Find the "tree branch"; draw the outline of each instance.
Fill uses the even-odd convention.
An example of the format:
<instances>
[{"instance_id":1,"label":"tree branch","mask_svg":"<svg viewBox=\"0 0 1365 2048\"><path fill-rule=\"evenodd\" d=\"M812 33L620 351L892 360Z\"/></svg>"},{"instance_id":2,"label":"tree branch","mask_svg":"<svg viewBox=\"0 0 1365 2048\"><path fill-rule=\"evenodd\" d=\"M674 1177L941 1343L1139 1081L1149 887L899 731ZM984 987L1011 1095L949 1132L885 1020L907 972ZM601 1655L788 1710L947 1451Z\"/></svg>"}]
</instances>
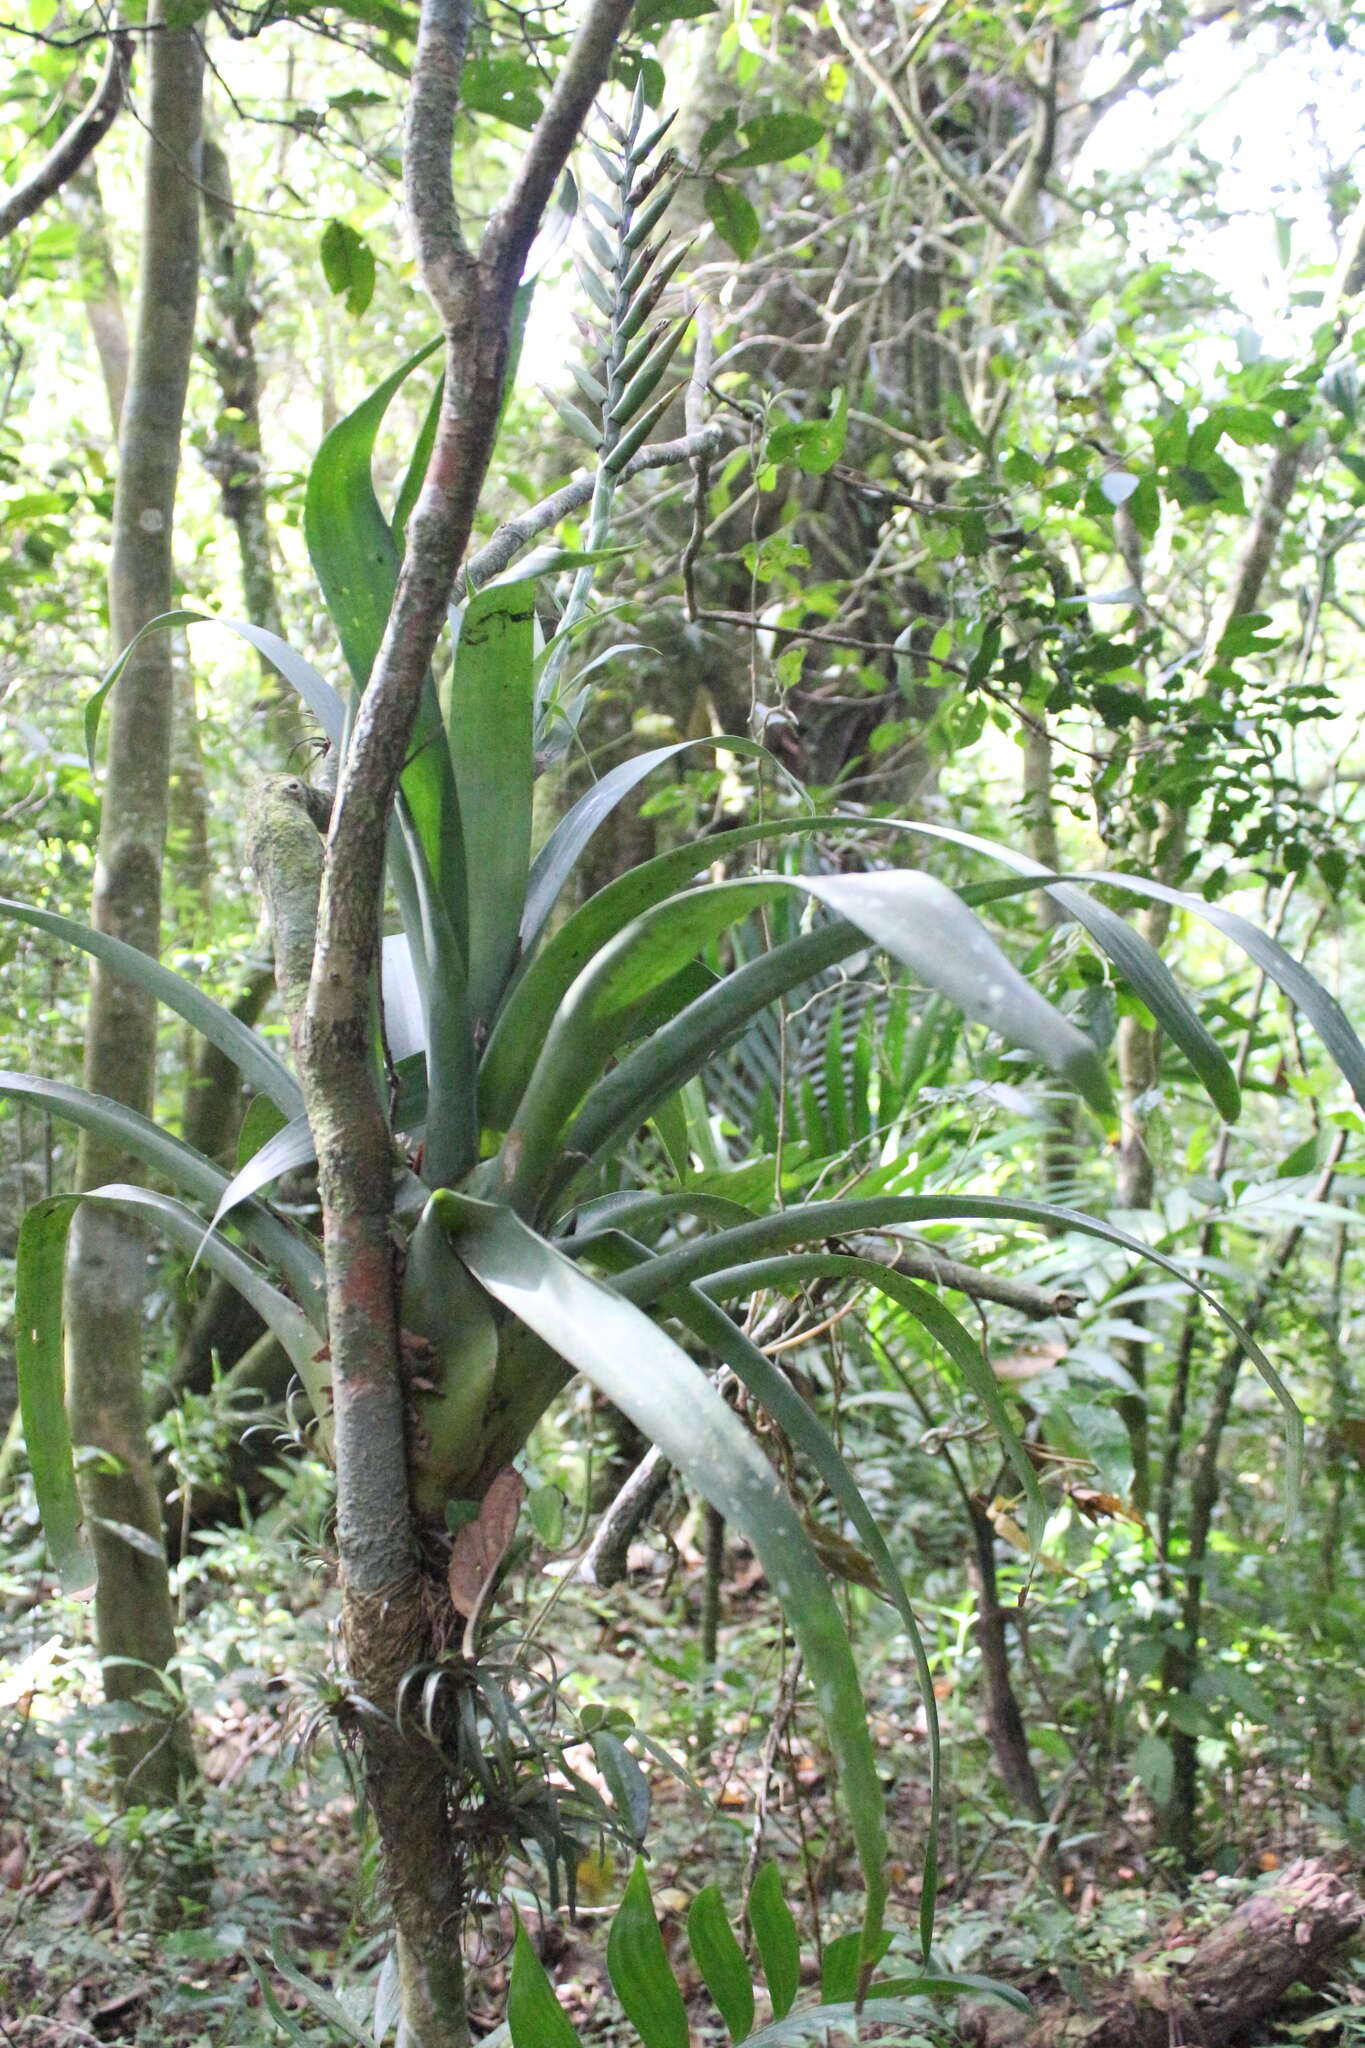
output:
<instances>
[{"instance_id":1,"label":"tree branch","mask_svg":"<svg viewBox=\"0 0 1365 2048\"><path fill-rule=\"evenodd\" d=\"M110 129L123 105L133 45L129 33L120 30L112 35L105 66L91 98L27 179L0 201L0 239L9 235L75 175Z\"/></svg>"},{"instance_id":2,"label":"tree branch","mask_svg":"<svg viewBox=\"0 0 1365 2048\"><path fill-rule=\"evenodd\" d=\"M596 471L579 476L546 499L502 524L456 576L454 594L458 600L471 582L476 589L509 566L519 552L542 533L591 501L596 481ZM649 470L679 465L716 453L723 438L723 429L716 423L698 432L639 450L623 467L617 479L618 483Z\"/></svg>"},{"instance_id":3,"label":"tree branch","mask_svg":"<svg viewBox=\"0 0 1365 2048\"><path fill-rule=\"evenodd\" d=\"M313 972L298 1043L301 1072L318 1151L324 1216L338 1480L338 1537L347 1592L349 1633L370 1604L415 1583L391 1234L392 1146L370 1066L370 1000L378 943L386 829L421 692L491 459L506 367L511 305L524 257L629 13L630 0L592 0L509 195L490 223L477 259L469 254L456 207L449 166L472 0L422 0L405 145L405 188L422 278L442 320L446 339L444 396L427 477L410 521L394 605L340 774L327 851Z\"/></svg>"}]
</instances>

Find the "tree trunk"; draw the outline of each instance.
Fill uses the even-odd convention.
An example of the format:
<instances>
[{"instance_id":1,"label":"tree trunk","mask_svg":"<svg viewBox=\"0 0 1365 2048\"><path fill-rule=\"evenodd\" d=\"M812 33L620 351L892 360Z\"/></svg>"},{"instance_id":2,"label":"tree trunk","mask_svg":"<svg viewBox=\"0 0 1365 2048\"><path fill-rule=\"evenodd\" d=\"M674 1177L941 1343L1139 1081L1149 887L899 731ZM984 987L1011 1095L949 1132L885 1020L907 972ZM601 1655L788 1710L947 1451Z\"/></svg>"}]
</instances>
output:
<instances>
[{"instance_id":1,"label":"tree trunk","mask_svg":"<svg viewBox=\"0 0 1365 2048\"><path fill-rule=\"evenodd\" d=\"M1294 1984L1314 1973L1365 1921L1365 1902L1322 1862L1305 1859L1292 1865L1243 1901L1222 1923L1193 1944L1194 1954L1180 1963L1156 1951L1125 1978L1092 1991L1084 2011L1063 2005L1044 2012L1032 2024L1002 2006L975 2008L964 2014L962 2034L981 2048L1168 2048L1175 2042L1199 2043L1201 2048L1221 2048L1269 2014ZM1189 1948L1190 1937L1176 1926L1161 1946Z\"/></svg>"},{"instance_id":2,"label":"tree trunk","mask_svg":"<svg viewBox=\"0 0 1365 2048\"><path fill-rule=\"evenodd\" d=\"M78 1215L68 1279L68 1370L74 1440L88 1452L82 1486L97 1561L96 1630L108 1698L127 1702L149 1692L149 1673L166 1672L175 1650L172 1603L161 1537L160 1506L148 1452L142 1390L142 1318L147 1252L144 1234L111 1211L91 1209ZM117 650L172 601L172 527L184 400L192 345L197 275L197 194L202 55L194 33L164 29L148 38L147 148L138 318L120 435L110 587L112 638ZM113 692L92 923L149 953L158 953L173 702L172 650L168 639L153 635L140 647ZM153 1106L157 1025L155 1003L131 984L97 965L92 974L85 1066L86 1087L149 1113ZM189 1731L174 1688L153 1683L153 1697L136 1726L113 1739L121 1791L132 1802L174 1803L194 1770ZM77 1164L81 1188L141 1177L138 1165L103 1138L83 1132Z\"/></svg>"},{"instance_id":3,"label":"tree trunk","mask_svg":"<svg viewBox=\"0 0 1365 2048\"><path fill-rule=\"evenodd\" d=\"M222 407L204 462L219 484L223 512L235 530L240 558L245 615L251 623L285 637L268 522L261 447L260 374L253 336L259 315L253 280L254 252L237 219L227 154L214 134L205 137L203 156L204 283L211 316L205 351L214 369ZM262 693L259 703L273 756L281 766L304 732L297 699L272 664L261 658Z\"/></svg>"}]
</instances>

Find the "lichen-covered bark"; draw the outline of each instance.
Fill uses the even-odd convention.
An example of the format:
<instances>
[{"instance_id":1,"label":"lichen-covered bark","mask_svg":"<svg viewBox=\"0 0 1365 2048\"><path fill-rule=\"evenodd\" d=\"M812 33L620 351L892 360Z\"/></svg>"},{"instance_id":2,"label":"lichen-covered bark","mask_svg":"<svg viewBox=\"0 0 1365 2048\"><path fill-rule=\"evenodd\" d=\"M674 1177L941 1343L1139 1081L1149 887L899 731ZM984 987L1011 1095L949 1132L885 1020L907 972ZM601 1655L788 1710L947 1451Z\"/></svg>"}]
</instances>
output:
<instances>
[{"instance_id":1,"label":"lichen-covered bark","mask_svg":"<svg viewBox=\"0 0 1365 2048\"><path fill-rule=\"evenodd\" d=\"M84 1465L83 1489L99 1571L95 1621L99 1651L104 1663L105 1692L114 1700L141 1696L174 1655L174 1627L157 1495L147 1449L142 1392L142 1312L147 1252L143 1233L112 1210L91 1210L78 1215L68 1279L69 1385L74 1441L97 1454ZM202 55L194 34L165 30L148 37L147 149L137 324L120 437L110 588L112 640L121 649L150 617L170 607L172 526L197 284L197 196ZM151 636L128 665L111 700L92 922L150 953L159 951L173 694L171 648L165 637ZM85 1064L86 1087L149 1113L155 1089L156 1017L154 1003L130 983L96 966L92 975ZM137 1801L174 1802L193 1767L188 1731L171 1693L152 1683L153 1703L140 1727L114 1741L124 1795ZM95 1133L82 1133L78 1164L80 1186L140 1178L139 1165ZM118 1532L123 1525L154 1539L146 1551Z\"/></svg>"},{"instance_id":2,"label":"lichen-covered bark","mask_svg":"<svg viewBox=\"0 0 1365 2048\"><path fill-rule=\"evenodd\" d=\"M203 149L204 282L210 313L205 348L217 381L221 405L215 433L205 453L206 466L219 484L223 512L236 533L241 569L245 616L254 624L284 637L284 632L267 511L260 414L260 372L254 337L260 311L255 285L253 248L236 212L228 156L215 135L208 134ZM304 731L296 697L271 664L261 657L261 705L272 750L281 766Z\"/></svg>"}]
</instances>

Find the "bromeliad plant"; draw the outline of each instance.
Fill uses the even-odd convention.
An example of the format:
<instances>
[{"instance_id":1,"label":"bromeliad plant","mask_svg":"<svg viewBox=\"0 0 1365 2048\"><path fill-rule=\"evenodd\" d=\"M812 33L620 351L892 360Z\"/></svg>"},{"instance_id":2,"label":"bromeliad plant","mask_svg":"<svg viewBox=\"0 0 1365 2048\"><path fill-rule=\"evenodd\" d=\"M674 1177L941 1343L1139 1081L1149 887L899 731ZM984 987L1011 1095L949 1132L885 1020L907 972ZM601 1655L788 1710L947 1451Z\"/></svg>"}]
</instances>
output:
<instances>
[{"instance_id":1,"label":"bromeliad plant","mask_svg":"<svg viewBox=\"0 0 1365 2048\"><path fill-rule=\"evenodd\" d=\"M335 1465L350 1682L344 1693L394 1891L404 2021L414 2043L467 2040L458 1926L468 1902L471 1818L483 1841L520 1839L506 1800L479 1794L478 1731L505 1695L482 1679L483 1616L516 1511L508 1474L555 1395L579 1372L612 1401L751 1542L800 1648L836 1763L867 1890L855 1991L881 1955L887 1845L879 1774L845 1624L796 1506L760 1446L696 1360L698 1352L734 1373L848 1518L916 1648L932 1736L933 1695L905 1581L831 1435L741 1325L749 1297L833 1277L881 1289L922 1325L993 1424L1016 1472L1035 1540L1044 1516L1037 1480L979 1344L934 1294L842 1245L857 1233L960 1218L1062 1224L1178 1268L1106 1224L1038 1203L962 1195L859 1195L782 1207L746 1206L676 1183L621 1190L614 1162L641 1125L676 1131L675 1107L716 1050L801 983L872 948L1073 1087L1102 1121L1112 1116L1105 1066L1096 1045L1019 974L962 896L918 869L835 875L737 865L767 849L875 829L945 839L1015 871L981 893L1048 887L1142 997L1228 1118L1239 1106L1229 1064L1152 951L1086 889L952 829L786 809L644 862L555 920L587 845L615 808L692 742L644 753L597 780L537 849L532 845L537 683L556 647L538 648L536 569L507 569L454 607L440 667L430 667L411 617L441 582L429 550L461 529L437 518L471 415L441 413L426 484L419 466L391 524L370 478L375 435L407 365L332 433L312 470L306 518L314 564L352 679L341 693L272 634L234 626L272 659L317 717L342 763L335 808L295 777L277 777L253 796L252 854L274 930L278 987L298 1066L186 981L127 946L39 908L10 903L8 914L94 955L151 991L234 1060L276 1128L233 1176L136 1113L53 1082L6 1074L0 1089L112 1134L174 1193L121 1185L38 1204L20 1232L17 1329L24 1425L49 1542L63 1569L82 1569L80 1511L63 1408L59 1286L67 1227L79 1200L135 1207L242 1291L288 1352ZM1333 1001L1274 942L1225 911L1139 881L1098 877L1189 906L1231 934L1310 1015L1363 1100L1365 1052ZM613 336L661 257L632 212L643 105L615 138L617 260ZM657 399L627 352L609 352L597 384L616 451ZM316 1156L321 1166L323 1247L265 1197L280 1174ZM362 854L379 830L397 926L379 956L377 894L365 896ZM754 952L756 914L793 895L810 911L793 936ZM1264 1354L1238 1333L1285 1407L1293 1445L1298 1418ZM934 1904L932 1828L921 1927L926 1959ZM712 965L742 927L750 948L729 973ZM731 737L724 748L762 761L757 744ZM392 808L376 760L392 765Z\"/></svg>"}]
</instances>

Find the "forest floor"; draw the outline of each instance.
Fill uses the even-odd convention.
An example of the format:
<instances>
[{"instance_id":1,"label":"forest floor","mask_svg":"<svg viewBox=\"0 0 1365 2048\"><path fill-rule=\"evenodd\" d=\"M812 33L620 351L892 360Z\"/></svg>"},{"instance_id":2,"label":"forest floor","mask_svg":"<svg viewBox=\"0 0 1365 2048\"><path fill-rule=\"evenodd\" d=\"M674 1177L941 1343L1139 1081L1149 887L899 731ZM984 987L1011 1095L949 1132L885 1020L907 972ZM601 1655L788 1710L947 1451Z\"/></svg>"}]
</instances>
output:
<instances>
[{"instance_id":1,"label":"forest floor","mask_svg":"<svg viewBox=\"0 0 1365 2048\"><path fill-rule=\"evenodd\" d=\"M317 1678L333 1661L334 1598L324 1568L301 1585L269 1538L226 1536L186 1600L186 1673L206 1782L194 1815L173 1820L135 1808L115 1818L107 1803L98 1761L111 1716L90 1694L79 1610L33 1605L14 1553L0 1590L11 1602L0 1622L0 2041L15 2048L264 2048L288 2038L318 2047L347 2037L309 2005L305 1979L331 1989L354 2020L367 2021L386 1941L373 1863ZM650 1879L669 1951L693 2012L695 2048L725 2040L689 1961L683 1930L690 1898L715 1878L735 1916L747 1868L774 1855L801 1928L812 1996L819 1941L845 1931L856 1919L855 1870L811 1716L775 1719L784 1651L746 1554L730 1558L710 1752L698 1755L699 1689L674 1622L697 1607L701 1558L685 1549L669 1587L644 1579L600 1597L572 1589L554 1610L555 1644L575 1698L627 1705L642 1727L695 1771L706 1792L651 1767ZM1145 1954L1177 1947L1292 1856L1323 1852L1346 1871L1341 1842L1325 1838L1310 1805L1240 1760L1241 1810L1224 1820L1221 1864L1179 1895L1152 1844L1152 1814L1131 1778L1073 1803L1059 1865L1046 1876L1037 1830L1010 1817L995 1786L974 1698L942 1684L948 1772L936 1962L1076 1995ZM873 1668L872 1709L901 1860L892 1865L894 1956L911 1968L928 1795L924 1716L909 1675L889 1656ZM592 2048L635 2042L613 2004L604 1961L605 1932L629 1858L591 1850L578 1869L579 1917L547 1924L539 1943L566 2010ZM1247 2041L1365 2048L1365 1958L1358 1947ZM477 2023L491 2030L502 2007L513 1906L489 1908L479 1937ZM893 2036L922 2048L953 2037L950 2012L925 2007L924 2029ZM532 1922L543 1873L514 1865L511 1897ZM266 2012L261 1979L287 2016L288 2034ZM168 1911L166 1872L192 1871Z\"/></svg>"}]
</instances>

